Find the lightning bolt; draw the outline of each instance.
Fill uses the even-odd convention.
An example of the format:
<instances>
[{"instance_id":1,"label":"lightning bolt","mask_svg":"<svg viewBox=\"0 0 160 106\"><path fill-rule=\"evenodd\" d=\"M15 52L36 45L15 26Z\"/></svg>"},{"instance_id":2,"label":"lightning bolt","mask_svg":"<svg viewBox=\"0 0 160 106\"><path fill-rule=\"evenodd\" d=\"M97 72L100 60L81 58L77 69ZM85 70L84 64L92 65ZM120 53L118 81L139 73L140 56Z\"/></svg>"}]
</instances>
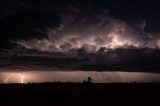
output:
<instances>
[{"instance_id":1,"label":"lightning bolt","mask_svg":"<svg viewBox=\"0 0 160 106\"><path fill-rule=\"evenodd\" d=\"M4 83L8 83L8 82L12 77L16 77L17 78L18 76L19 80L19 83L25 83L25 76L20 74L14 74L16 73L9 75L4 81Z\"/></svg>"}]
</instances>

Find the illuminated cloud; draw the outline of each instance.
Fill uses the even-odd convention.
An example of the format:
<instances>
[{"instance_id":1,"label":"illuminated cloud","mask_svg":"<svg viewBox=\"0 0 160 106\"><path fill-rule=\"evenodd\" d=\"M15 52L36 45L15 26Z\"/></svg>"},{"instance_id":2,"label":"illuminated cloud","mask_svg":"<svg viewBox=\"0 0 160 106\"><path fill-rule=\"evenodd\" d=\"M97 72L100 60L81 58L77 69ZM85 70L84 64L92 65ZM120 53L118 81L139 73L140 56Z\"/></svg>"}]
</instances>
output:
<instances>
[{"instance_id":1,"label":"illuminated cloud","mask_svg":"<svg viewBox=\"0 0 160 106\"><path fill-rule=\"evenodd\" d=\"M7 59L1 60L0 67L5 69L32 69L32 68L36 70L41 69L47 70L48 69L53 71L57 69L62 70L82 70L89 71L87 70L106 71L108 70L111 71L117 70L122 71L159 71L160 49L160 37L159 33L147 32L146 24L145 20L140 20L136 19L131 21L132 16L134 18L141 16L141 12L137 15L132 14L128 18L124 13L128 14L127 11L123 13L123 10L118 11L123 14L116 15L116 11L112 11L112 6L107 6L103 8L100 4L94 7L94 3L84 3L85 5L77 3L59 3L62 5L58 5L54 2L46 2L48 1L39 4L38 6L36 1L35 4L29 3L24 3L28 6L27 10L23 9L20 11L15 12L15 14L10 14L2 26L1 29L3 33L1 35L7 40L1 39L3 47L7 47L4 51L1 59L3 59L5 54ZM146 16L142 18L146 18L147 22L151 23L154 21L149 21ZM139 8L135 8L130 7L130 9L134 9L138 10ZM154 27L150 29L156 29L156 26ZM113 16L109 11L113 12ZM12 47L8 48L8 44ZM10 41L11 45L7 42ZM107 8L111 9L110 11ZM2 41L6 41L5 43Z\"/></svg>"},{"instance_id":2,"label":"illuminated cloud","mask_svg":"<svg viewBox=\"0 0 160 106\"><path fill-rule=\"evenodd\" d=\"M101 47L105 47L106 49L127 48L150 48L159 49L160 47L160 35L146 32L145 31L144 29L146 25L145 21L143 20L135 24L130 24L122 20L118 19L115 18L109 15L108 12L104 11L103 13L94 13L94 9L84 11L84 10L77 9L77 11L71 10L69 9L68 11L61 14L61 18L62 22L60 26L56 28L49 27L46 33L48 35L47 38L37 39L36 38L29 40L25 40L17 41L17 44L22 46L28 49L36 49L42 51L57 52L67 52L71 50L83 49L87 51L88 52L97 52ZM73 14L70 13L73 12ZM89 14L91 15L86 15Z\"/></svg>"}]
</instances>

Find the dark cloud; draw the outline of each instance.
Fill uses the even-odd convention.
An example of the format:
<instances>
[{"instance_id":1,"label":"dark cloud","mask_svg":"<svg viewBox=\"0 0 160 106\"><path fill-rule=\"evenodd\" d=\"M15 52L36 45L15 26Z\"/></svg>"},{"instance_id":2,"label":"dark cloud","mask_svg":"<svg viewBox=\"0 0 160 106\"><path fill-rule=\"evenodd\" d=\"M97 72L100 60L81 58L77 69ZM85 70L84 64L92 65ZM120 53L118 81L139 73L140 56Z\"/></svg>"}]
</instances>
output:
<instances>
[{"instance_id":1,"label":"dark cloud","mask_svg":"<svg viewBox=\"0 0 160 106\"><path fill-rule=\"evenodd\" d=\"M87 71L126 71L131 72L135 71L140 72L159 72L159 68L160 64L159 65L160 55L159 57L160 50L152 49L141 49L133 48L131 49L117 49L113 50L113 49L108 50L108 52L103 52L103 51L95 53L89 53L84 50L82 50L70 51L69 53L49 52L42 52L34 50L32 50L18 51L11 55L10 59L3 61L0 66L5 69L32 70L48 70L52 71L63 70L72 70L76 71L80 70ZM77 55L72 55L75 53Z\"/></svg>"},{"instance_id":2,"label":"dark cloud","mask_svg":"<svg viewBox=\"0 0 160 106\"><path fill-rule=\"evenodd\" d=\"M1 38L0 42L1 48L5 48L11 46L12 44L10 41L21 39L25 40L33 38L37 38L42 39L40 38L46 37L45 30L46 32L46 28L51 27L58 26L61 21L55 9L53 8L54 6L51 8L51 6L47 6L47 4L43 3L43 0L38 2L25 1L21 1L17 0L13 1L5 0L7 1L1 1L0 5L0 27L1 31L0 32Z\"/></svg>"},{"instance_id":3,"label":"dark cloud","mask_svg":"<svg viewBox=\"0 0 160 106\"><path fill-rule=\"evenodd\" d=\"M0 4L0 15L0 23L1 33L0 31L2 41L1 42L1 46L5 46L8 41L18 39L29 39L34 38L41 39L45 37L48 37L48 34L46 34L46 28L47 30L51 28L55 30L55 26L58 28L67 27L68 29L65 28L60 32L59 30L57 36L62 36L63 34L62 32L67 33L71 33L68 31L72 30L74 30L73 34L81 32L81 35L87 35L92 32L93 34L93 28L90 28L90 26L93 25L97 31L96 33L100 33L100 27L102 31L106 28L96 26L99 24L106 26L107 23L110 23L107 28L107 30L111 30L114 25L114 21L118 24L125 24L125 22L119 21L112 18L113 22L112 23L110 19L105 19L105 20L98 18L101 17L106 18L104 14L108 15L108 11L111 11L111 14L115 14L118 18L127 20L131 18L132 17L139 17L144 16L146 16L142 14L147 11L148 14L148 10L142 12L143 8L148 7L150 3L142 0L140 1L135 1L131 2L123 1L120 2L110 1L107 2L104 0L97 2L97 0L80 0L76 1L72 0L43 0L35 1L21 0L23 1L15 0L14 2L10 0L6 0L4 1L2 0ZM103 37L97 37L96 43L101 43L101 44L105 41L102 41ZM131 10L135 10L135 13L139 13L137 14L129 14L132 16L130 17L127 16L128 12L133 11ZM157 10L157 7L155 6L154 5L159 3L155 2L154 2L153 7L154 7L152 11ZM141 27L144 31L144 24L142 23L137 29ZM72 38L71 41L77 42L76 38ZM138 34L143 32L140 30L133 30L136 32L136 31L140 31L141 32L137 32ZM75 29L80 26L79 30ZM117 12L121 13L121 15L117 14ZM56 47L50 46L54 49ZM59 27L57 27L59 25L63 25ZM51 32L53 33L51 30L50 34L51 36ZM87 31L86 28L89 28ZM127 17L126 19L123 17ZM62 46L64 45L66 44L62 44ZM146 5L141 5L144 4ZM133 7L136 6L138 7ZM149 14L152 15L154 14ZM146 17L141 17L144 18ZM70 22L73 21L72 23ZM125 29L128 30L130 29Z\"/></svg>"},{"instance_id":4,"label":"dark cloud","mask_svg":"<svg viewBox=\"0 0 160 106\"><path fill-rule=\"evenodd\" d=\"M95 0L84 0L76 1L72 0L68 1L64 0L57 0L53 1L49 0L29 1L20 1L17 0L13 1L1 1L0 5L0 36L1 34L0 45L1 49L5 49L6 55L3 51L1 58L2 63L0 65L1 68L18 69L38 69L42 68L52 70L60 69L61 70L78 70L113 71L117 70L124 71L153 71L157 72L160 65L158 62L160 59L159 55L160 41L160 34L156 32L148 32L147 27L148 20L146 14L148 3L142 7L145 1L141 0L132 2L128 6L126 2L115 2L111 1L107 2L103 0L100 3ZM153 8L152 12L158 8ZM131 10L134 13L130 14ZM131 19L133 16L135 19Z\"/></svg>"}]
</instances>

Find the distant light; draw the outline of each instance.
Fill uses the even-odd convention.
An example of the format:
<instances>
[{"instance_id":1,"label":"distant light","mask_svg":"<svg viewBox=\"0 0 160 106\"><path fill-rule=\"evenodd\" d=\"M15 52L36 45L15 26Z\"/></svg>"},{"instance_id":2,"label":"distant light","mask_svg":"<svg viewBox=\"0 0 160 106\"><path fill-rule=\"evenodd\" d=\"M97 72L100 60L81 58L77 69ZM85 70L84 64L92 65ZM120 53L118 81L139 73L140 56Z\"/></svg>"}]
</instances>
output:
<instances>
[{"instance_id":1,"label":"distant light","mask_svg":"<svg viewBox=\"0 0 160 106\"><path fill-rule=\"evenodd\" d=\"M12 73L14 74L10 74L4 81L4 83L25 83L25 76L23 74L17 73Z\"/></svg>"}]
</instances>

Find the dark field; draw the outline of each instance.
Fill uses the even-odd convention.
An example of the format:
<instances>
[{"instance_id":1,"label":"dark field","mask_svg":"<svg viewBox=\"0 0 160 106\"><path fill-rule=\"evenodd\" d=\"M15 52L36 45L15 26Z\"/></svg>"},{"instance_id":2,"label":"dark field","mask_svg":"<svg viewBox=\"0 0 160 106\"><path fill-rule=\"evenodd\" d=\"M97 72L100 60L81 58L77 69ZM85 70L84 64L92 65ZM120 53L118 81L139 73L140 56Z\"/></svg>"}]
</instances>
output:
<instances>
[{"instance_id":1,"label":"dark field","mask_svg":"<svg viewBox=\"0 0 160 106\"><path fill-rule=\"evenodd\" d=\"M5 105L14 106L12 105L19 106L32 106L30 105L39 106L91 106L147 106L160 106L160 84L158 83L135 83L125 84L117 83L105 84L83 83L42 83L38 84L1 84L0 87L0 106L7 106Z\"/></svg>"}]
</instances>

